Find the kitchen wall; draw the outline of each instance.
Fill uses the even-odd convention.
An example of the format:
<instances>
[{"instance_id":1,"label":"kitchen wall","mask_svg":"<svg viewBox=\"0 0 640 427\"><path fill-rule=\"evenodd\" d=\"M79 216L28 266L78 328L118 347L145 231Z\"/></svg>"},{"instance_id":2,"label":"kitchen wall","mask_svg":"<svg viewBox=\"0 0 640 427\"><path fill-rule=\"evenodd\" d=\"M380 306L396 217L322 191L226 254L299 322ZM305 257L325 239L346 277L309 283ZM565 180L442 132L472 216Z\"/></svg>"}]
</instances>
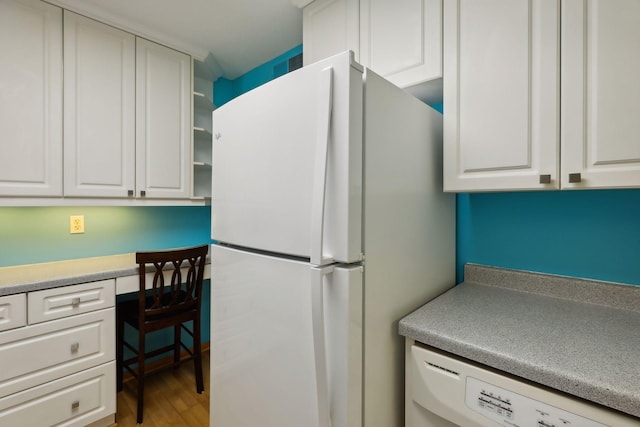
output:
<instances>
[{"instance_id":1,"label":"kitchen wall","mask_svg":"<svg viewBox=\"0 0 640 427\"><path fill-rule=\"evenodd\" d=\"M288 71L287 63L290 58L302 53L302 45L298 45L290 50L285 52L277 57L255 68L233 80L229 80L224 78L219 78L214 84L214 104L219 107L236 97L252 89L284 74Z\"/></svg>"},{"instance_id":2,"label":"kitchen wall","mask_svg":"<svg viewBox=\"0 0 640 427\"><path fill-rule=\"evenodd\" d=\"M622 190L596 190L461 194L457 196L457 281L463 280L463 265L467 262L517 269L640 285L640 189Z\"/></svg>"},{"instance_id":3,"label":"kitchen wall","mask_svg":"<svg viewBox=\"0 0 640 427\"><path fill-rule=\"evenodd\" d=\"M0 207L0 267L127 253L143 250L164 249L210 243L210 206L186 206L180 207ZM203 290L202 331L203 342L208 342L210 335L210 281L206 280ZM69 215L85 215L85 234L69 234ZM157 331L150 336L149 345L155 348L170 342L170 331ZM118 300L135 298L136 294L119 295ZM131 330L127 330L128 340L135 340Z\"/></svg>"},{"instance_id":4,"label":"kitchen wall","mask_svg":"<svg viewBox=\"0 0 640 427\"><path fill-rule=\"evenodd\" d=\"M640 189L620 190L543 191L457 194L456 283L464 281L464 263L475 263L500 267L631 284L640 286ZM431 106L443 113L443 103Z\"/></svg>"},{"instance_id":5,"label":"kitchen wall","mask_svg":"<svg viewBox=\"0 0 640 427\"><path fill-rule=\"evenodd\" d=\"M10 207L0 208L0 267L134 252L140 250L162 249L210 243L210 207L204 206L188 207ZM85 215L85 234L69 234L69 215Z\"/></svg>"}]
</instances>

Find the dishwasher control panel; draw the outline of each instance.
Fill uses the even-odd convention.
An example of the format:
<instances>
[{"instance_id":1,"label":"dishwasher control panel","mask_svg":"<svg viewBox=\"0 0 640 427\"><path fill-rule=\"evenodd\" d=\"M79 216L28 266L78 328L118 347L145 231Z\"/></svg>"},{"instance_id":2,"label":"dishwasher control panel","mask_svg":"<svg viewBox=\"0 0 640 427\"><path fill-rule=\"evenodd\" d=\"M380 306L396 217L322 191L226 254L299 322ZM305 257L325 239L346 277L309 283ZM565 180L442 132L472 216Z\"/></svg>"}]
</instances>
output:
<instances>
[{"instance_id":1,"label":"dishwasher control panel","mask_svg":"<svg viewBox=\"0 0 640 427\"><path fill-rule=\"evenodd\" d=\"M522 395L504 389L469 376L466 379L466 388L465 399L467 407L504 426L511 427L610 427L605 425L564 410Z\"/></svg>"}]
</instances>

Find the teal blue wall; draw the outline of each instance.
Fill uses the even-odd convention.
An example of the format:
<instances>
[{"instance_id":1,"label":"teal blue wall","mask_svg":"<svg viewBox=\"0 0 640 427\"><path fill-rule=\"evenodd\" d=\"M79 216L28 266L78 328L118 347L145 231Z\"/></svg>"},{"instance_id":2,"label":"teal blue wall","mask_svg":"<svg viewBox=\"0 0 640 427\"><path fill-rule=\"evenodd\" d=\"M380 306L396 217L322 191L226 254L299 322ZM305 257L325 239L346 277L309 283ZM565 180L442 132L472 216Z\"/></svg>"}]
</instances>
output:
<instances>
[{"instance_id":1,"label":"teal blue wall","mask_svg":"<svg viewBox=\"0 0 640 427\"><path fill-rule=\"evenodd\" d=\"M210 207L206 206L186 207L12 207L0 208L0 267L136 252L142 250L164 249L210 243ZM206 280L204 288L202 318L202 340L208 343L210 335L210 281ZM69 234L69 215L85 215L85 234ZM149 338L148 345L156 348L170 341L169 331L158 331ZM135 297L135 293L118 297L118 300ZM126 335L130 341L134 338L129 330Z\"/></svg>"},{"instance_id":2,"label":"teal blue wall","mask_svg":"<svg viewBox=\"0 0 640 427\"><path fill-rule=\"evenodd\" d=\"M234 98L246 92L286 73L287 68L283 66L290 58L302 53L302 45L298 45L275 58L255 68L233 80L229 80L224 78L219 78L214 84L214 104L219 107Z\"/></svg>"},{"instance_id":3,"label":"teal blue wall","mask_svg":"<svg viewBox=\"0 0 640 427\"><path fill-rule=\"evenodd\" d=\"M510 268L640 285L640 189L627 190L597 190L458 194L457 199L457 270L458 282L463 279L463 265L467 262Z\"/></svg>"},{"instance_id":4,"label":"teal blue wall","mask_svg":"<svg viewBox=\"0 0 640 427\"><path fill-rule=\"evenodd\" d=\"M0 208L0 267L134 252L138 250L162 249L208 243L210 242L210 207L206 206L188 207L14 207ZM69 215L85 215L85 234L69 234Z\"/></svg>"},{"instance_id":5,"label":"teal blue wall","mask_svg":"<svg viewBox=\"0 0 640 427\"><path fill-rule=\"evenodd\" d=\"M541 191L457 194L456 259L456 282L464 281L464 263L475 263L493 266L623 283L640 285L640 189L622 190ZM443 104L432 106L442 113Z\"/></svg>"}]
</instances>

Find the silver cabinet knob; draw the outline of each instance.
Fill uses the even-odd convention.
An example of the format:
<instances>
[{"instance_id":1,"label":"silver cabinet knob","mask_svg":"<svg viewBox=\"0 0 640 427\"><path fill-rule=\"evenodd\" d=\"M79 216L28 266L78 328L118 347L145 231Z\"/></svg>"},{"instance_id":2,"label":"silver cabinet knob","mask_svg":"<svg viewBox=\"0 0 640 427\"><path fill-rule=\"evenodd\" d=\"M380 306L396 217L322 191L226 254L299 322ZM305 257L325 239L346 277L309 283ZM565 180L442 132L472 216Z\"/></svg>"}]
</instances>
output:
<instances>
[{"instance_id":1,"label":"silver cabinet knob","mask_svg":"<svg viewBox=\"0 0 640 427\"><path fill-rule=\"evenodd\" d=\"M71 305L75 307L79 306L81 301L79 297L72 298Z\"/></svg>"},{"instance_id":2,"label":"silver cabinet knob","mask_svg":"<svg viewBox=\"0 0 640 427\"><path fill-rule=\"evenodd\" d=\"M569 176L569 183L580 183L581 181L581 173L570 173Z\"/></svg>"},{"instance_id":3,"label":"silver cabinet knob","mask_svg":"<svg viewBox=\"0 0 640 427\"><path fill-rule=\"evenodd\" d=\"M77 353L79 350L79 343L77 342L72 344L71 343L70 349L71 353Z\"/></svg>"}]
</instances>

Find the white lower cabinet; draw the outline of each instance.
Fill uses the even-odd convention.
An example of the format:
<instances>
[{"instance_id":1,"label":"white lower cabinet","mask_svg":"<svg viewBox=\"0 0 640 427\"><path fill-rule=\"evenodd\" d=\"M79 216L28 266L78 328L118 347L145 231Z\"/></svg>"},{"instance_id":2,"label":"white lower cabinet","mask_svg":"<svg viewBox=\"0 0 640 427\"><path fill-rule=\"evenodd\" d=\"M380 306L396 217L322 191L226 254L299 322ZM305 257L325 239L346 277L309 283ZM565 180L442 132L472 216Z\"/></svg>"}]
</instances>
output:
<instances>
[{"instance_id":1,"label":"white lower cabinet","mask_svg":"<svg viewBox=\"0 0 640 427\"><path fill-rule=\"evenodd\" d=\"M115 284L113 279L101 281L91 282L65 287L47 289L28 293L28 302L29 324L33 324L90 312L115 306Z\"/></svg>"},{"instance_id":2,"label":"white lower cabinet","mask_svg":"<svg viewBox=\"0 0 640 427\"><path fill-rule=\"evenodd\" d=\"M0 308L6 303L11 303L13 318L27 318L26 326L17 322L15 327L0 332L0 358L2 365L0 372L0 426L62 426L111 425L114 420L116 395L115 384L115 279L86 283L8 296L0 298Z\"/></svg>"},{"instance_id":3,"label":"white lower cabinet","mask_svg":"<svg viewBox=\"0 0 640 427\"><path fill-rule=\"evenodd\" d=\"M116 405L115 362L111 362L89 369L80 372L0 399L0 425L9 427L14 426L49 426L82 427L115 413Z\"/></svg>"},{"instance_id":4,"label":"white lower cabinet","mask_svg":"<svg viewBox=\"0 0 640 427\"><path fill-rule=\"evenodd\" d=\"M0 297L0 331L8 330L26 325L27 320L26 301L26 294L18 294L16 295L12 295Z\"/></svg>"}]
</instances>

